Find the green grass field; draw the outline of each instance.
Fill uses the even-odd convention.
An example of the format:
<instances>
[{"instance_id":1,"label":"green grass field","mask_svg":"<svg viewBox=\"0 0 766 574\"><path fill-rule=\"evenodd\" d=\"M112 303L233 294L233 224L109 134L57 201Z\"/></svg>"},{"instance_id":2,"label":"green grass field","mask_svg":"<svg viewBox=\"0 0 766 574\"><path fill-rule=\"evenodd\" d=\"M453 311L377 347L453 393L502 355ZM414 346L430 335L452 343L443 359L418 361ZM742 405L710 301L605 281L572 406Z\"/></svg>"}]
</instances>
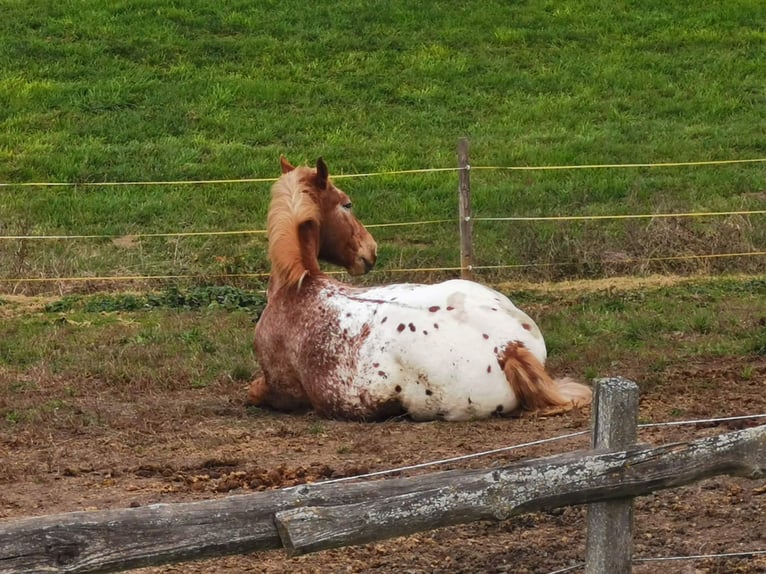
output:
<instances>
[{"instance_id":1,"label":"green grass field","mask_svg":"<svg viewBox=\"0 0 766 574\"><path fill-rule=\"evenodd\" d=\"M765 5L757 0L720 3L703 9L682 2L385 2L338 1L309 5L297 2L127 1L105 3L89 0L58 2L7 0L0 9L0 183L54 182L83 183L276 177L280 152L299 164L324 156L334 174L348 174L456 166L456 139L469 137L473 166L538 166L706 161L766 157L766 89L761 68L766 58ZM257 284L258 279L235 279L229 275L266 273L263 235L132 238L136 234L263 229L269 183L216 185L0 187L0 291L22 293L99 290L157 283L14 281L23 278L185 275L195 284ZM664 271L685 273L762 270L766 257L664 260L656 258L758 251L766 247L764 215L711 218L537 223L475 222L476 264L533 266L483 272L482 279L591 277ZM471 178L476 217L764 210L766 163L715 166L547 171L475 170ZM457 218L456 172L341 179L366 224ZM395 269L453 267L459 263L456 223L374 229L381 246L380 273L369 281L436 278L439 274L385 273ZM106 237L53 240L4 238L47 234Z\"/></svg>"}]
</instances>

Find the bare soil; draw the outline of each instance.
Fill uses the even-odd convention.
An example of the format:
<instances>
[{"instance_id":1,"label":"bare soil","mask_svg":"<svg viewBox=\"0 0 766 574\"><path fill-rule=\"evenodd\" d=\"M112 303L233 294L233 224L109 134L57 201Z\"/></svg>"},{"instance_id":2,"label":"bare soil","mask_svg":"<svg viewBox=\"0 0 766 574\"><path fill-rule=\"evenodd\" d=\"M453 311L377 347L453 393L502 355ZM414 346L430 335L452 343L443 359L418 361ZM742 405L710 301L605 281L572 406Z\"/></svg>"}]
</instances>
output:
<instances>
[{"instance_id":1,"label":"bare soil","mask_svg":"<svg viewBox=\"0 0 766 574\"><path fill-rule=\"evenodd\" d=\"M467 423L414 423L403 419L371 424L322 420L312 414L288 415L245 407L246 384L229 381L198 389L148 392L139 396L114 393L114 389L89 387L89 381L60 380L54 373L40 373L49 386L44 390L30 390L24 401L49 407L38 422L0 425L0 519L206 499L376 471L494 449L589 429L590 409L549 418L494 419ZM368 545L321 552L295 558L276 551L143 569L139 572L380 573L399 574L503 572L548 574L583 562L585 551L585 508L575 507L524 515L499 523L482 522L447 528ZM649 558L766 550L766 491L763 481L722 477L636 499L634 557ZM756 356L670 364L660 381L641 391L640 420L645 423L766 412L766 357ZM636 563L634 573L723 574L766 573L766 554L761 556ZM493 467L528 458L588 448L588 435L426 469L402 472L399 476L449 468ZM655 444L692 439L764 422L754 421L641 429L640 441ZM77 389L65 410L49 400L67 388ZM621 375L639 380L644 365L621 363Z\"/></svg>"}]
</instances>

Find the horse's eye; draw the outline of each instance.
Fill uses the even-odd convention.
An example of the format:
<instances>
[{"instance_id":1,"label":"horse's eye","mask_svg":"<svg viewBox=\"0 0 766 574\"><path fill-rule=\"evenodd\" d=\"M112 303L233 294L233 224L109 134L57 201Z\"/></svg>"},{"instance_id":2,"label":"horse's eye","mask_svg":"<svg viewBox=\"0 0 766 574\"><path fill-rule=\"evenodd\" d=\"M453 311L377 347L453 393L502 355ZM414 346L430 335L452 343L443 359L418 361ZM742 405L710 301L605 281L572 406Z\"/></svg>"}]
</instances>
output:
<instances>
[{"instance_id":1,"label":"horse's eye","mask_svg":"<svg viewBox=\"0 0 766 574\"><path fill-rule=\"evenodd\" d=\"M347 210L351 210L353 206L351 201L347 203L343 204L342 207Z\"/></svg>"}]
</instances>

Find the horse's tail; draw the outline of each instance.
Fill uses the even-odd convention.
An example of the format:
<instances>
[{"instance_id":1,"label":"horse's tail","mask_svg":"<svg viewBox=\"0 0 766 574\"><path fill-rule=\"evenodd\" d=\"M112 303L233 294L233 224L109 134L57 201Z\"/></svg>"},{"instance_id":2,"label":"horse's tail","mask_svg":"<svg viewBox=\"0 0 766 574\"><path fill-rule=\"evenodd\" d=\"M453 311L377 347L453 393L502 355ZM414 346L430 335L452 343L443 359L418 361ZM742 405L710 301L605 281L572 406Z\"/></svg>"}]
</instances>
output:
<instances>
[{"instance_id":1,"label":"horse's tail","mask_svg":"<svg viewBox=\"0 0 766 574\"><path fill-rule=\"evenodd\" d=\"M522 343L511 343L506 348L501 363L509 384L519 400L522 409L541 415L557 414L590 404L592 397L592 392L590 388L569 378L553 380L546 371L544 365Z\"/></svg>"}]
</instances>

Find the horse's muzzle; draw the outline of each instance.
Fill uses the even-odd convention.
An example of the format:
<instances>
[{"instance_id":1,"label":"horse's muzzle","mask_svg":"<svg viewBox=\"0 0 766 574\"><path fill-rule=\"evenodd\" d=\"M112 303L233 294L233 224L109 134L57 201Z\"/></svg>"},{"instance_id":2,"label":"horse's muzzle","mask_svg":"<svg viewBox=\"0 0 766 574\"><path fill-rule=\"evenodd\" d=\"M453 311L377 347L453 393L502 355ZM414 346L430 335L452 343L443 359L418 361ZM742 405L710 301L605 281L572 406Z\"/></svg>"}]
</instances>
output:
<instances>
[{"instance_id":1,"label":"horse's muzzle","mask_svg":"<svg viewBox=\"0 0 766 574\"><path fill-rule=\"evenodd\" d=\"M364 267L364 273L368 272L374 267L375 263L375 257L371 260L364 257L362 257L362 259Z\"/></svg>"},{"instance_id":2,"label":"horse's muzzle","mask_svg":"<svg viewBox=\"0 0 766 574\"><path fill-rule=\"evenodd\" d=\"M367 273L374 267L376 259L375 254L367 256L358 256L355 263L352 267L347 268L348 273L353 276L357 276L362 275Z\"/></svg>"},{"instance_id":3,"label":"horse's muzzle","mask_svg":"<svg viewBox=\"0 0 766 574\"><path fill-rule=\"evenodd\" d=\"M377 258L377 244L371 235L364 229L364 236L356 252L356 256L353 267L347 269L351 275L362 275L368 273L375 265Z\"/></svg>"}]
</instances>

